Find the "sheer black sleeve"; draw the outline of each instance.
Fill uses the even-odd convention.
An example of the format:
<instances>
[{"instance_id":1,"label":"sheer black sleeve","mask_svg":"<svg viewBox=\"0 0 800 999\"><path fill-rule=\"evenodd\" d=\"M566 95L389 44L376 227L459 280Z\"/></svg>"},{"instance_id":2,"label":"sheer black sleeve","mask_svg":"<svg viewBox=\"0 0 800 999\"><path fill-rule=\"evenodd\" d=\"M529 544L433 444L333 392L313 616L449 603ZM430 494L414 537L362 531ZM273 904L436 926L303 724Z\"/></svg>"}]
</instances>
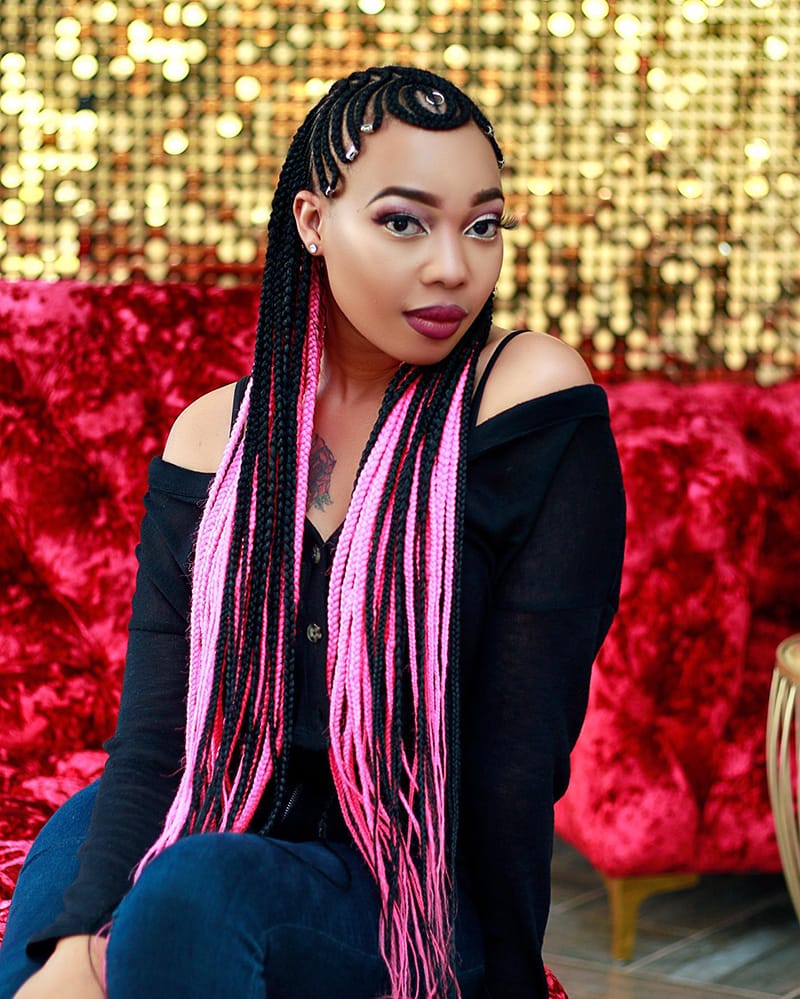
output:
<instances>
[{"instance_id":1,"label":"sheer black sleeve","mask_svg":"<svg viewBox=\"0 0 800 999\"><path fill-rule=\"evenodd\" d=\"M104 746L109 755L100 783L88 835L79 852L79 875L65 893L62 912L52 924L38 932L28 944L29 953L44 957L62 936L93 932L105 924L131 885L132 870L157 837L177 786L183 757L188 654L187 631L190 591L187 567L210 477L154 459L150 469L150 479L137 554L138 568L120 707L115 734Z\"/></svg>"},{"instance_id":2,"label":"sheer black sleeve","mask_svg":"<svg viewBox=\"0 0 800 999\"><path fill-rule=\"evenodd\" d=\"M486 951L486 992L493 999L524 999L547 996L541 950L549 906L554 802L563 794L569 778L569 754L577 738L586 709L591 665L615 614L619 593L625 524L624 496L616 450L607 419L597 416L524 436L482 456L481 478L508 477L517 508L504 515L519 526L527 502L529 532L513 550L502 552L501 568L492 585L482 636L465 695L462 768L462 831L483 928Z\"/></svg>"}]
</instances>

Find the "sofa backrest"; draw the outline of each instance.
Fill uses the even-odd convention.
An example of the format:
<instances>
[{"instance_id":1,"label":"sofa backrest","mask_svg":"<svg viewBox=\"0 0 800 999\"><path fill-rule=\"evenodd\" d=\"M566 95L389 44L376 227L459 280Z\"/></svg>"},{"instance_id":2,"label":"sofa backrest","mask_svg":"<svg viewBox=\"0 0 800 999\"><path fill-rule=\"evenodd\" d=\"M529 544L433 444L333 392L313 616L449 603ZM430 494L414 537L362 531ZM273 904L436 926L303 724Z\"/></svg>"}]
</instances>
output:
<instances>
[{"instance_id":1,"label":"sofa backrest","mask_svg":"<svg viewBox=\"0 0 800 999\"><path fill-rule=\"evenodd\" d=\"M0 573L4 595L0 609L0 764L32 775L53 766L66 749L96 748L113 729L135 567L134 555L148 460L160 451L174 417L193 397L242 375L249 367L257 308L257 290L186 285L95 285L69 282L0 282ZM610 695L634 711L653 701L674 721L676 744L689 749L699 730L711 741L727 722L745 678L745 661L753 614L788 627L800 607L800 382L764 389L729 382L681 386L650 380L607 386L629 497L629 532L622 610L601 655ZM704 665L712 661L725 670L731 689L727 707L707 696L709 679Z\"/></svg>"}]
</instances>

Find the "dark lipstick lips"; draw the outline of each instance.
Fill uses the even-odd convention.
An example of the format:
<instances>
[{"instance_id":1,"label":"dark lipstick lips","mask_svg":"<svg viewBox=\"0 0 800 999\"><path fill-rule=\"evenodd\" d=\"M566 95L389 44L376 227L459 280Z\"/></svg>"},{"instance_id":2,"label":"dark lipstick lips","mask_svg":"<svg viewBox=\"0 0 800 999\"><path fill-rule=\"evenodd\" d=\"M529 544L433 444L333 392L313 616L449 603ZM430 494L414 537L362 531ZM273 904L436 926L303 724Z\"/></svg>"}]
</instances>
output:
<instances>
[{"instance_id":1,"label":"dark lipstick lips","mask_svg":"<svg viewBox=\"0 0 800 999\"><path fill-rule=\"evenodd\" d=\"M404 312L404 317L409 326L419 334L433 340L446 340L455 335L461 326L467 314L466 310L454 305L438 305Z\"/></svg>"},{"instance_id":2,"label":"dark lipstick lips","mask_svg":"<svg viewBox=\"0 0 800 999\"><path fill-rule=\"evenodd\" d=\"M457 306L433 306L412 310L407 310L406 315L437 323L449 323L460 322L468 312Z\"/></svg>"}]
</instances>

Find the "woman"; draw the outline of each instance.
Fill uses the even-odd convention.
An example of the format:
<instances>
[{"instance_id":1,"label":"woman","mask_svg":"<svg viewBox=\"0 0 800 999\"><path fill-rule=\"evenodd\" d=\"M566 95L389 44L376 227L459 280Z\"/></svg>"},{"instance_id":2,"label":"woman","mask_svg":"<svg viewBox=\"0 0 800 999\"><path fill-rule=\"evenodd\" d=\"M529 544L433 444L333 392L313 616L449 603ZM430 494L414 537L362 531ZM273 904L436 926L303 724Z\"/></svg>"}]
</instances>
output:
<instances>
[{"instance_id":1,"label":"woman","mask_svg":"<svg viewBox=\"0 0 800 999\"><path fill-rule=\"evenodd\" d=\"M624 500L605 398L576 353L552 337L493 327L490 303L502 260L502 158L488 121L468 98L444 79L415 69L385 66L342 79L308 116L292 142L274 195L252 376L197 400L179 417L151 469L120 714L103 779L63 807L40 835L20 876L0 965L0 996L121 997L341 997L548 996L541 949L548 908L553 803L567 785L570 752L585 710L590 668L617 606L624 530Z\"/></svg>"}]
</instances>

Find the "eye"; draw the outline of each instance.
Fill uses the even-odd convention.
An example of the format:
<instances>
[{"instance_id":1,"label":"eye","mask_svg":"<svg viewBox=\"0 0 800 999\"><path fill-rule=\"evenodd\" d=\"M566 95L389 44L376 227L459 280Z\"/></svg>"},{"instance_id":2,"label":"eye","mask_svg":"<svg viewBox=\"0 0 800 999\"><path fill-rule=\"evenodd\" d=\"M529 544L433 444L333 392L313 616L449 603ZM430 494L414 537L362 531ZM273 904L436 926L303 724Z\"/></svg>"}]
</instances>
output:
<instances>
[{"instance_id":1,"label":"eye","mask_svg":"<svg viewBox=\"0 0 800 999\"><path fill-rule=\"evenodd\" d=\"M497 216L491 215L486 215L474 221L467 231L470 234L483 239L489 239L495 236L499 230L500 224L500 220Z\"/></svg>"},{"instance_id":2,"label":"eye","mask_svg":"<svg viewBox=\"0 0 800 999\"><path fill-rule=\"evenodd\" d=\"M382 225L392 234L396 236L413 236L418 235L426 231L421 222L412 215L405 213L393 213L382 216L377 220L378 224Z\"/></svg>"},{"instance_id":3,"label":"eye","mask_svg":"<svg viewBox=\"0 0 800 999\"><path fill-rule=\"evenodd\" d=\"M517 221L514 217L505 215L501 216L494 214L488 214L476 220L472 224L467 230L467 234L476 238L488 240L493 239L501 228L506 229L510 229L516 227Z\"/></svg>"}]
</instances>

